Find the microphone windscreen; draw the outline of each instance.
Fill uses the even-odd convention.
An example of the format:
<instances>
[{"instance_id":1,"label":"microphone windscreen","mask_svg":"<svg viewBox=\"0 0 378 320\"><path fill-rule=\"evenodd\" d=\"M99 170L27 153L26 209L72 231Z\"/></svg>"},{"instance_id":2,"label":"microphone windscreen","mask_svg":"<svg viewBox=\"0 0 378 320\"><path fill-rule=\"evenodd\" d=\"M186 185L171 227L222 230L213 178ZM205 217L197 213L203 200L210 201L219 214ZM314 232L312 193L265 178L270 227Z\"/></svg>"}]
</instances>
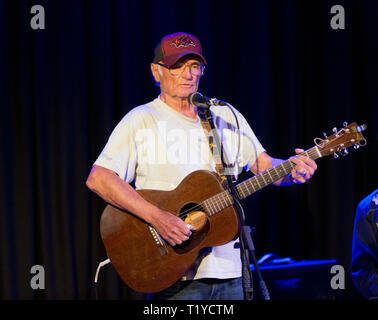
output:
<instances>
[{"instance_id":1,"label":"microphone windscreen","mask_svg":"<svg viewBox=\"0 0 378 320\"><path fill-rule=\"evenodd\" d=\"M195 104L197 103L199 99L203 97L202 94L201 94L197 92L195 92L191 93L188 97L188 102L193 105L197 105Z\"/></svg>"},{"instance_id":2,"label":"microphone windscreen","mask_svg":"<svg viewBox=\"0 0 378 320\"><path fill-rule=\"evenodd\" d=\"M198 92L193 92L195 93L191 93L188 97L188 102L193 105L198 106L208 106L207 100L206 99L202 94Z\"/></svg>"}]
</instances>

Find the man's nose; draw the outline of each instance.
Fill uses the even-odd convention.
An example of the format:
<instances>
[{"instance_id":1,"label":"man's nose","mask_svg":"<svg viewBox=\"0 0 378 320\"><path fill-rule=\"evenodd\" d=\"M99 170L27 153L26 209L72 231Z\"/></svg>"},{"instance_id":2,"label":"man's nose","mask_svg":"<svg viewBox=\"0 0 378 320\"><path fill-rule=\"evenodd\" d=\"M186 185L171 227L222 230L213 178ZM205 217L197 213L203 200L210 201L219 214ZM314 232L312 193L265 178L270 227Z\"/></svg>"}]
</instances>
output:
<instances>
[{"instance_id":1,"label":"man's nose","mask_svg":"<svg viewBox=\"0 0 378 320\"><path fill-rule=\"evenodd\" d=\"M185 65L184 69L182 73L182 77L186 79L192 79L193 76L190 70L190 66L189 65Z\"/></svg>"}]
</instances>

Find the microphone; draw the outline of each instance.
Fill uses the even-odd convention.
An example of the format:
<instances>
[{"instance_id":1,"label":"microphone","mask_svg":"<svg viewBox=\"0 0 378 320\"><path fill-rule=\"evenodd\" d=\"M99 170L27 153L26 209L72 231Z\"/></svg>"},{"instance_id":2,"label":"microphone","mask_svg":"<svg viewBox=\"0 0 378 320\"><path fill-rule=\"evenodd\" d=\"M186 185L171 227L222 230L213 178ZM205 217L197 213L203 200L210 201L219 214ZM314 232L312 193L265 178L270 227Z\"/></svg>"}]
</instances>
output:
<instances>
[{"instance_id":1,"label":"microphone","mask_svg":"<svg viewBox=\"0 0 378 320\"><path fill-rule=\"evenodd\" d=\"M227 106L227 103L223 101L213 98L211 98L204 96L200 93L198 92L193 92L195 93L191 93L188 97L188 102L193 105L198 106L210 107L211 106Z\"/></svg>"}]
</instances>

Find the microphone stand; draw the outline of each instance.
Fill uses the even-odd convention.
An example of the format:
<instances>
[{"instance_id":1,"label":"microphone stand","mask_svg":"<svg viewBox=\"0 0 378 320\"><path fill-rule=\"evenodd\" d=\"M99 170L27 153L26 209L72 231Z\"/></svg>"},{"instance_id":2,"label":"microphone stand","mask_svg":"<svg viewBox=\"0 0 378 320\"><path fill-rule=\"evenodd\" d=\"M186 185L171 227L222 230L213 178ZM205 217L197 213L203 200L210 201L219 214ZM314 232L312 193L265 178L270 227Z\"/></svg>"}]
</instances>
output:
<instances>
[{"instance_id":1,"label":"microphone stand","mask_svg":"<svg viewBox=\"0 0 378 320\"><path fill-rule=\"evenodd\" d=\"M240 242L240 251L242 266L242 278L244 297L245 300L253 300L253 277L250 265L250 256L251 256L258 279L258 282L262 298L265 300L270 300L269 293L260 271L255 254L255 249L252 238L250 226L246 225L245 217L243 208L240 202L240 198L230 174L226 172L227 182L227 187L234 200L235 207L239 217L239 221L241 225L241 229L239 238ZM214 124L212 114L210 110L210 104L206 107L203 107L205 112L206 118L210 125L216 145L221 155L221 161L225 169L227 165L224 161L219 134Z\"/></svg>"}]
</instances>

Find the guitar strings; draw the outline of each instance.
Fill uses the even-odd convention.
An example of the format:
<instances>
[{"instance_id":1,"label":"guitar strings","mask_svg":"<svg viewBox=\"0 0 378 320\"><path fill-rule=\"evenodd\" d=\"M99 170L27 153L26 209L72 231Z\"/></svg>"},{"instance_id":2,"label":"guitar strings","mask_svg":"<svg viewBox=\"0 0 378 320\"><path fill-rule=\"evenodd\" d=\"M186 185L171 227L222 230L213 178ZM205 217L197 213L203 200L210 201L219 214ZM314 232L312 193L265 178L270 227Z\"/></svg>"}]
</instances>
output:
<instances>
[{"instance_id":1,"label":"guitar strings","mask_svg":"<svg viewBox=\"0 0 378 320\"><path fill-rule=\"evenodd\" d=\"M202 211L206 212L206 211L201 203L197 205L192 207L191 208L184 211L179 214L178 217L182 218L182 219L186 218L187 215L191 212L199 210ZM221 197L220 200L225 199L227 199L227 196L224 196L223 193L220 193L204 201L203 204L205 201L209 201L214 198L218 196L219 197Z\"/></svg>"},{"instance_id":2,"label":"guitar strings","mask_svg":"<svg viewBox=\"0 0 378 320\"><path fill-rule=\"evenodd\" d=\"M197 205L192 207L191 208L184 211L179 214L178 217L182 219L185 219L189 213L197 210L206 211L201 203ZM301 155L305 155L310 157L313 158L316 153L315 148L312 148L308 150L301 153ZM228 198L224 196L220 193L204 201L208 201L212 199L217 196L222 198L219 200L226 199ZM261 176L265 173L263 171L261 174L254 176L254 178ZM245 181L247 182L251 179L249 179ZM242 185L239 186L242 187Z\"/></svg>"},{"instance_id":3,"label":"guitar strings","mask_svg":"<svg viewBox=\"0 0 378 320\"><path fill-rule=\"evenodd\" d=\"M199 210L204 211L205 211L202 205L201 204L197 204L199 205L194 206L191 208L185 211L182 212L177 216L183 219L186 218L189 213L195 211Z\"/></svg>"}]
</instances>

